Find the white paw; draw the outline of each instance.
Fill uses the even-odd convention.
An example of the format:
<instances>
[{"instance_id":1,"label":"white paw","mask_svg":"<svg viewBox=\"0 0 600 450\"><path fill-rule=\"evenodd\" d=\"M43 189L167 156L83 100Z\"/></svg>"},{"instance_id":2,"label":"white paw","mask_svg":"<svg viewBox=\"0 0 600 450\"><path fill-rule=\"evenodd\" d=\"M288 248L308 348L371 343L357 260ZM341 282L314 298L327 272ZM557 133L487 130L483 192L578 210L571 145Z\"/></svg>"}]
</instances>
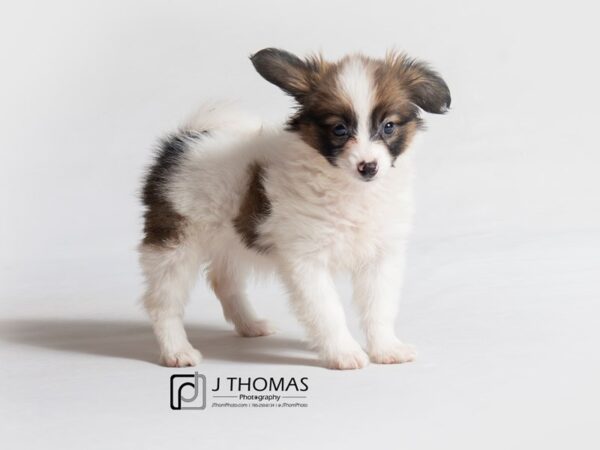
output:
<instances>
[{"instance_id":1,"label":"white paw","mask_svg":"<svg viewBox=\"0 0 600 450\"><path fill-rule=\"evenodd\" d=\"M397 340L387 343L371 347L369 351L370 358L372 362L380 364L396 364L414 361L416 359L417 353L414 347L408 344L405 344Z\"/></svg>"},{"instance_id":2,"label":"white paw","mask_svg":"<svg viewBox=\"0 0 600 450\"><path fill-rule=\"evenodd\" d=\"M333 352L329 352L329 355L325 359L328 368L332 369L341 370L359 369L364 367L369 364L369 359L367 355L358 344L355 344L354 348L344 349L340 349Z\"/></svg>"},{"instance_id":3,"label":"white paw","mask_svg":"<svg viewBox=\"0 0 600 450\"><path fill-rule=\"evenodd\" d=\"M164 353L161 356L161 363L168 367L180 367L195 366L199 364L202 358L201 353L197 350L190 346L190 347L176 352Z\"/></svg>"},{"instance_id":4,"label":"white paw","mask_svg":"<svg viewBox=\"0 0 600 450\"><path fill-rule=\"evenodd\" d=\"M265 320L254 320L256 321L247 322L239 324L236 324L235 328L237 332L240 336L247 337L252 337L267 336L275 333L276 331L275 327Z\"/></svg>"}]
</instances>

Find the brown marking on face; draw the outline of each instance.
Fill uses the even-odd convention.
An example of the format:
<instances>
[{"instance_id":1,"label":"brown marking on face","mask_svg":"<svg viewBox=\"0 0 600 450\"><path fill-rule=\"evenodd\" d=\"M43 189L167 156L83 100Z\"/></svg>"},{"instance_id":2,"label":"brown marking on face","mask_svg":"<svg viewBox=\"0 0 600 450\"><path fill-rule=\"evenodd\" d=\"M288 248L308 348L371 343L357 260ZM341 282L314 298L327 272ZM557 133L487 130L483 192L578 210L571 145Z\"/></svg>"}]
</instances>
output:
<instances>
[{"instance_id":1,"label":"brown marking on face","mask_svg":"<svg viewBox=\"0 0 600 450\"><path fill-rule=\"evenodd\" d=\"M324 73L319 74L319 82L308 95L304 97L297 114L290 119L289 128L299 132L304 141L316 149L334 165L338 156L344 151L346 144L351 143L356 131L357 119L351 101L341 89L338 81L339 75L345 64L352 63L358 59L373 79L374 95L374 102L371 114L371 141L379 140L385 143L395 160L409 144L420 125L419 110L412 101L406 85L398 78L403 74L390 59L382 60L374 59L359 55L351 55L335 63L329 63ZM348 129L348 135L340 138L331 132L338 123L343 123ZM385 135L382 128L390 120L396 125L392 135Z\"/></svg>"},{"instance_id":2,"label":"brown marking on face","mask_svg":"<svg viewBox=\"0 0 600 450\"><path fill-rule=\"evenodd\" d=\"M269 250L269 247L261 246L258 242L259 237L258 227L266 218L270 214L271 208L271 204L267 196L263 183L264 170L259 164L255 163L249 167L249 182L246 194L242 201L238 214L233 221L234 227L248 248L252 248L260 252L265 252Z\"/></svg>"},{"instance_id":3,"label":"brown marking on face","mask_svg":"<svg viewBox=\"0 0 600 450\"><path fill-rule=\"evenodd\" d=\"M388 147L394 159L405 149L420 126L419 109L436 114L446 112L451 100L449 90L442 78L425 64L401 54L391 52L383 59L374 59L358 54L348 56L337 62L328 62L319 56L303 60L285 51L277 49L264 49L251 58L258 72L266 79L294 97L298 103L297 112L288 120L288 129L297 132L306 143L321 153L332 165L336 165L336 160L356 133L357 119L352 104L338 84L339 74L345 64L358 60L373 78L375 103L371 115L371 139L383 141ZM332 133L336 123L343 123L349 133L341 138ZM388 120L395 124L394 133L384 135L382 128Z\"/></svg>"},{"instance_id":4,"label":"brown marking on face","mask_svg":"<svg viewBox=\"0 0 600 450\"><path fill-rule=\"evenodd\" d=\"M417 115L418 111L411 101L408 93L402 83L399 81L397 72L395 68L385 63L379 62L375 70L374 75L375 99L372 114L372 119L379 122L394 117L398 122L411 119Z\"/></svg>"},{"instance_id":5,"label":"brown marking on face","mask_svg":"<svg viewBox=\"0 0 600 450\"><path fill-rule=\"evenodd\" d=\"M375 97L371 118L371 132L373 140L382 140L388 148L394 160L408 147L422 122L419 116L419 109L411 102L410 95L401 79L397 67L386 60L377 62L374 74ZM385 134L384 129L385 125L390 122L394 124L392 134Z\"/></svg>"},{"instance_id":6,"label":"brown marking on face","mask_svg":"<svg viewBox=\"0 0 600 450\"><path fill-rule=\"evenodd\" d=\"M336 136L331 132L336 123L344 123L351 129L356 127L356 119L350 99L346 98L338 84L338 71L350 58L345 58L337 62L327 62L320 56L312 56L303 60L288 52L279 49L267 48L256 53L250 58L257 70L264 78L295 98L299 105L298 111L288 120L288 129L297 132L306 143L320 152L330 163L334 164L338 154L342 152L343 148L349 137Z\"/></svg>"},{"instance_id":7,"label":"brown marking on face","mask_svg":"<svg viewBox=\"0 0 600 450\"><path fill-rule=\"evenodd\" d=\"M406 99L426 112L440 114L447 111L451 102L450 92L446 84L439 74L430 68L427 64L401 53L389 52L381 62L380 69L378 76L381 82L389 88L395 79L396 89L401 89ZM398 91L392 91L395 95Z\"/></svg>"},{"instance_id":8,"label":"brown marking on face","mask_svg":"<svg viewBox=\"0 0 600 450\"><path fill-rule=\"evenodd\" d=\"M372 115L371 126L373 135L379 135L381 139L388 147L394 159L398 157L408 146L412 140L417 130L422 129L422 122L419 108L425 111L433 113L444 113L450 105L450 93L445 83L437 73L433 71L425 64L401 54L389 52L384 59L376 62L377 67L374 72L375 96L375 104ZM388 135L381 131L387 122L394 123L394 131Z\"/></svg>"},{"instance_id":9,"label":"brown marking on face","mask_svg":"<svg viewBox=\"0 0 600 450\"><path fill-rule=\"evenodd\" d=\"M303 140L309 145L317 150L331 163L335 165L336 159L343 151L346 144L356 131L357 119L352 104L340 87L338 81L340 71L347 59L334 63L328 63L321 66L321 70L315 78L316 82L309 94L304 97L296 114L288 120L288 129L298 132ZM348 129L348 135L342 137L334 135L333 128L339 124L344 124Z\"/></svg>"}]
</instances>

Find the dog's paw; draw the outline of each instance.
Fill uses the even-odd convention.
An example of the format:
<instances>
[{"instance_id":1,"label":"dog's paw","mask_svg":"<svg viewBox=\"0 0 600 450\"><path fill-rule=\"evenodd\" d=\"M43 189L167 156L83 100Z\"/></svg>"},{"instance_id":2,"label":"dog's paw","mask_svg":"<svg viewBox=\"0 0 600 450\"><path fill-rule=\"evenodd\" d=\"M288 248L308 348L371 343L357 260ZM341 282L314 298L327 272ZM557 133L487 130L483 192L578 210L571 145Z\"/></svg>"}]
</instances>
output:
<instances>
[{"instance_id":1,"label":"dog's paw","mask_svg":"<svg viewBox=\"0 0 600 450\"><path fill-rule=\"evenodd\" d=\"M267 336L275 333L276 331L275 327L265 320L254 320L256 321L247 322L240 324L236 324L235 328L237 332L240 336L247 337L252 337Z\"/></svg>"},{"instance_id":2,"label":"dog's paw","mask_svg":"<svg viewBox=\"0 0 600 450\"><path fill-rule=\"evenodd\" d=\"M392 342L372 347L369 351L369 355L372 362L380 364L396 364L414 361L416 359L417 353L413 345L405 344L399 341L394 341Z\"/></svg>"},{"instance_id":3,"label":"dog's paw","mask_svg":"<svg viewBox=\"0 0 600 450\"><path fill-rule=\"evenodd\" d=\"M168 353L161 355L161 363L168 367L180 367L195 366L199 364L202 359L201 353L197 350L190 346L190 347L176 352Z\"/></svg>"},{"instance_id":4,"label":"dog's paw","mask_svg":"<svg viewBox=\"0 0 600 450\"><path fill-rule=\"evenodd\" d=\"M335 352L331 352L325 359L326 364L329 369L344 370L360 369L368 365L369 359L366 353L357 344L354 348L339 350Z\"/></svg>"}]
</instances>

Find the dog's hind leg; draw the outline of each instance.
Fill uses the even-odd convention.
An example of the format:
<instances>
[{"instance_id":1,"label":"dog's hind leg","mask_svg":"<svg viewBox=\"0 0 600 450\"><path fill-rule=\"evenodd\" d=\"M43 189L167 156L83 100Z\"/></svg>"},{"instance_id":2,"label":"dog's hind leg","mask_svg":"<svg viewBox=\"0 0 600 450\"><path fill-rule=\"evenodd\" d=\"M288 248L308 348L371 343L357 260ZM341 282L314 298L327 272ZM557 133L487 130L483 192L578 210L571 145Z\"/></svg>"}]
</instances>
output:
<instances>
[{"instance_id":1,"label":"dog's hind leg","mask_svg":"<svg viewBox=\"0 0 600 450\"><path fill-rule=\"evenodd\" d=\"M208 272L208 279L213 289L221 304L226 320L233 323L236 331L240 336L249 337L266 336L274 333L275 329L265 320L258 319L251 304L248 301L245 290L245 284L247 277L247 272L244 268L228 259L211 262Z\"/></svg>"},{"instance_id":2,"label":"dog's hind leg","mask_svg":"<svg viewBox=\"0 0 600 450\"><path fill-rule=\"evenodd\" d=\"M189 343L183 324L183 312L191 290L198 274L200 260L196 247L185 242L169 246L142 244L140 248L140 261L146 280L147 285L143 300L144 305L152 321L154 331L159 343L161 352L161 363L171 367L193 366L199 363L202 355Z\"/></svg>"}]
</instances>

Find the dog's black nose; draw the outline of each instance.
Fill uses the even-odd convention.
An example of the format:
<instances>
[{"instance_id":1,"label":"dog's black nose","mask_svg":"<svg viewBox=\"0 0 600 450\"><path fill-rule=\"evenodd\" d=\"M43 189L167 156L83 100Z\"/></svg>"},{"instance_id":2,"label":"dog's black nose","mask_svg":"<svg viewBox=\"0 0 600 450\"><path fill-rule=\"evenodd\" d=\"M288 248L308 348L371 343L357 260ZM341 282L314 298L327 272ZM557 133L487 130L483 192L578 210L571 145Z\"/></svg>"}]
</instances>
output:
<instances>
[{"instance_id":1,"label":"dog's black nose","mask_svg":"<svg viewBox=\"0 0 600 450\"><path fill-rule=\"evenodd\" d=\"M375 176L378 170L377 161L368 162L362 161L357 165L357 169L360 174L365 180L369 180Z\"/></svg>"}]
</instances>

